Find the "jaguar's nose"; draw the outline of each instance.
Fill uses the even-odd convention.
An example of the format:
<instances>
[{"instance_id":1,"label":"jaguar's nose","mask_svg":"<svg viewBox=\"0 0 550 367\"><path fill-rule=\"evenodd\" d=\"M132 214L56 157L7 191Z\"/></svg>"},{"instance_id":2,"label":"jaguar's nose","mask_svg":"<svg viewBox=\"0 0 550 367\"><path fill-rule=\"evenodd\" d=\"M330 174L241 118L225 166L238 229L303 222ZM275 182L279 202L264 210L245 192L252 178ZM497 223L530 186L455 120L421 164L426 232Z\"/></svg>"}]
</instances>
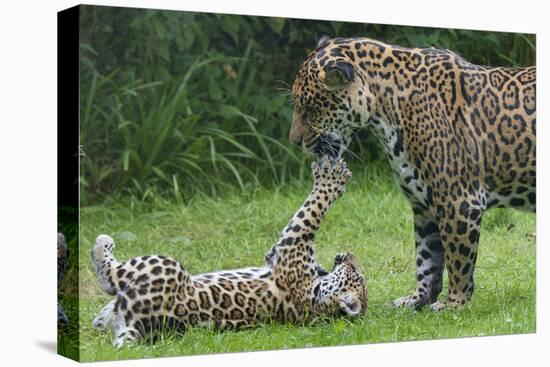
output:
<instances>
[{"instance_id":1,"label":"jaguar's nose","mask_svg":"<svg viewBox=\"0 0 550 367\"><path fill-rule=\"evenodd\" d=\"M294 117L293 120L289 133L289 141L293 144L297 145L301 145L302 144L303 136L303 130L302 125L300 121L297 117ZM296 111L295 114L296 116Z\"/></svg>"},{"instance_id":2,"label":"jaguar's nose","mask_svg":"<svg viewBox=\"0 0 550 367\"><path fill-rule=\"evenodd\" d=\"M289 137L290 142L293 144L300 146L302 145L303 139L301 135L299 136L293 136L292 133Z\"/></svg>"}]
</instances>

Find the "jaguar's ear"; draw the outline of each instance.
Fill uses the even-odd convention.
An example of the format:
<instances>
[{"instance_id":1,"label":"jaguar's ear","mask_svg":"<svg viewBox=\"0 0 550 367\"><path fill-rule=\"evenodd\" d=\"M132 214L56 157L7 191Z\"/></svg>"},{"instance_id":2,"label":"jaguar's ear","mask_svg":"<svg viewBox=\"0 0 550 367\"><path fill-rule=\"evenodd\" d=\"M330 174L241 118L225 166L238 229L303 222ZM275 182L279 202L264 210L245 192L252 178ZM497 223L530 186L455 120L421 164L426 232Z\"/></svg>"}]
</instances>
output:
<instances>
[{"instance_id":1,"label":"jaguar's ear","mask_svg":"<svg viewBox=\"0 0 550 367\"><path fill-rule=\"evenodd\" d=\"M317 42L316 47L320 47L321 45L329 40L329 36L328 33L321 32L323 33L319 33L317 37Z\"/></svg>"},{"instance_id":2,"label":"jaguar's ear","mask_svg":"<svg viewBox=\"0 0 550 367\"><path fill-rule=\"evenodd\" d=\"M352 64L342 61L338 61L333 63L328 63L324 69L320 71L319 76L320 81L331 90L335 90L343 88L350 83L354 81L355 75L355 70Z\"/></svg>"}]
</instances>

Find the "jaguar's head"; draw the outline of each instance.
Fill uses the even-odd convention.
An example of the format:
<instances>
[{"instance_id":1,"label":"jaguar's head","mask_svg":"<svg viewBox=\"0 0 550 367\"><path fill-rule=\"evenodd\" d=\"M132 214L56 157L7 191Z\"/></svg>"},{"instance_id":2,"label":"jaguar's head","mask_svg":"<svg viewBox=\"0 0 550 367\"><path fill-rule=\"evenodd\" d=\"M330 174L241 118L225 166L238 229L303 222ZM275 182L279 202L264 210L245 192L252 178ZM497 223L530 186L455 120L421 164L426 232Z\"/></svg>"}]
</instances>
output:
<instances>
[{"instance_id":1,"label":"jaguar's head","mask_svg":"<svg viewBox=\"0 0 550 367\"><path fill-rule=\"evenodd\" d=\"M298 145L306 152L313 153L319 156L327 155L333 158L339 158L350 143L353 131L358 128L366 126L369 116L369 107L373 100L365 86L365 79L355 63L357 50L354 45L358 44L346 39L334 39L330 40L326 37L321 37L318 42L317 47L309 56L301 66L295 79L292 90L294 105L294 114L289 136L291 142Z\"/></svg>"},{"instance_id":2,"label":"jaguar's head","mask_svg":"<svg viewBox=\"0 0 550 367\"><path fill-rule=\"evenodd\" d=\"M313 309L315 313L329 316L338 315L356 316L365 313L367 309L367 286L365 278L359 267L358 263L353 254L349 253L339 254L335 257L333 270L327 274L316 279L313 290L312 301Z\"/></svg>"}]
</instances>

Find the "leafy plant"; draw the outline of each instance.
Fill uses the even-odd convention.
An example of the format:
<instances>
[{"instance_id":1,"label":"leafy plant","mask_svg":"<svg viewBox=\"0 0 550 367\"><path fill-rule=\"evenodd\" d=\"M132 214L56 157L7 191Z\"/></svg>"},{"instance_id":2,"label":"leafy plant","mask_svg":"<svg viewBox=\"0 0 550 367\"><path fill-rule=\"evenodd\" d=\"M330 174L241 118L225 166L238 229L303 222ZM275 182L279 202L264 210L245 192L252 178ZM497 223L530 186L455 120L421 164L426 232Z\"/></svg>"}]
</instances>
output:
<instances>
[{"instance_id":1,"label":"leafy plant","mask_svg":"<svg viewBox=\"0 0 550 367\"><path fill-rule=\"evenodd\" d=\"M152 192L161 192L178 201L187 201L197 194L216 195L221 191L250 189L260 185L280 187L294 178L301 178L308 173L304 161L309 159L288 143L287 136L293 111L287 96L297 69L314 45L317 34L323 31L335 37L360 35L406 46L432 46L453 49L472 62L493 65L526 65L535 63L535 35L325 21L91 6L83 6L81 13L81 144L85 155L82 159L81 182L81 198L84 204L92 204L123 195L135 195L142 199L150 198ZM383 159L376 142L368 135L360 134L353 149L360 159Z\"/></svg>"}]
</instances>

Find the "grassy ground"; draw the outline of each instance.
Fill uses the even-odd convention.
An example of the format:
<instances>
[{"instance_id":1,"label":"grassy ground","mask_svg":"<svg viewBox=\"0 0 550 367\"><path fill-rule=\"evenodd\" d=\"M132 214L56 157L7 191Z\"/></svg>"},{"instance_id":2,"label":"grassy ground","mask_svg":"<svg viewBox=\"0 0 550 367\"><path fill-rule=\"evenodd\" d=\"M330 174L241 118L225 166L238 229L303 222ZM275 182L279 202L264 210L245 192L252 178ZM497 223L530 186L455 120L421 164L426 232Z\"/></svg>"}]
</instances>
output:
<instances>
[{"instance_id":1,"label":"grassy ground","mask_svg":"<svg viewBox=\"0 0 550 367\"><path fill-rule=\"evenodd\" d=\"M534 332L535 326L535 215L509 210L493 210L484 217L476 277L476 289L473 305L459 312L447 311L437 313L387 307L389 301L409 293L414 288L414 247L411 210L384 167L373 166L364 172L357 169L345 195L333 207L321 227L317 240L318 261L329 268L336 253L351 250L360 260L368 279L369 295L369 310L365 316L356 320L336 319L329 321L317 321L305 326L292 326L273 323L238 332L216 332L203 329L192 329L183 337L168 336L153 344L143 344L115 351L110 333L93 329L91 323L97 312L111 298L101 292L91 265L90 252L93 241L99 233L112 234L117 246L115 253L120 261L142 254L159 253L176 257L193 273L263 264L263 256L277 238L280 231L303 200L309 189L309 182L297 184L282 191L259 190L245 195L230 195L217 199L200 198L185 205L165 202L150 204L132 202L105 207L88 207L81 210L80 277L80 324L81 359L87 361L305 347ZM69 318L76 308L68 307ZM76 342L68 338L61 343Z\"/></svg>"}]
</instances>

